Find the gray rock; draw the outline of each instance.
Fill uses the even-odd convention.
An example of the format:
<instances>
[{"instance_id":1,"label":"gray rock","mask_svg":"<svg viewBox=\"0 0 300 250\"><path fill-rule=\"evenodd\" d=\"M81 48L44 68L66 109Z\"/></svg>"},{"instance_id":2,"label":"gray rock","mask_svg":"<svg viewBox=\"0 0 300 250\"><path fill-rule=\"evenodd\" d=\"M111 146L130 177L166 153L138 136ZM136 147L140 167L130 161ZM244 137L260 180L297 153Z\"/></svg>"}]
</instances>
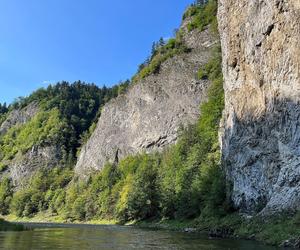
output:
<instances>
[{"instance_id":1,"label":"gray rock","mask_svg":"<svg viewBox=\"0 0 300 250\"><path fill-rule=\"evenodd\" d=\"M28 184L28 179L32 177L36 172L44 168L53 168L61 165L60 162L62 158L60 147L55 145L50 145L46 146L35 146L29 151L24 154L20 153L16 155L14 159L8 163L7 171L2 176L7 176L12 179L14 185L20 188Z\"/></svg>"},{"instance_id":2,"label":"gray rock","mask_svg":"<svg viewBox=\"0 0 300 250\"><path fill-rule=\"evenodd\" d=\"M221 138L222 156L228 180L232 183L232 198L235 205L240 211L250 214L260 213L268 214L286 210L296 210L300 208L300 81L300 4L299 0L252 0L220 0L218 18L223 54L223 65L225 97L225 109L222 123Z\"/></svg>"},{"instance_id":3,"label":"gray rock","mask_svg":"<svg viewBox=\"0 0 300 250\"><path fill-rule=\"evenodd\" d=\"M6 133L10 128L18 124L24 124L37 114L38 110L38 104L34 102L26 106L25 108L21 109L12 110L9 114L6 120L1 124L0 129L0 135L2 135Z\"/></svg>"},{"instance_id":4,"label":"gray rock","mask_svg":"<svg viewBox=\"0 0 300 250\"><path fill-rule=\"evenodd\" d=\"M143 152L147 153L161 150L167 146L176 142L180 126L195 122L199 116L199 104L206 100L206 92L209 82L205 80L197 80L197 72L200 66L206 64L210 56L210 47L216 42L216 38L212 37L209 31L200 32L196 30L188 34L186 26L188 19L181 27L185 34L184 38L187 45L193 50L190 53L179 55L169 59L161 65L159 74L153 74L130 87L127 93L113 100L104 107L96 129L87 143L82 149L76 166L75 170L78 175L83 177L88 175L95 170L100 170L106 162L116 162L127 156Z\"/></svg>"},{"instance_id":5,"label":"gray rock","mask_svg":"<svg viewBox=\"0 0 300 250\"><path fill-rule=\"evenodd\" d=\"M7 165L7 169L0 175L0 180L3 176L7 176L12 179L13 183L19 188L27 184L28 179L35 173L39 170L43 168L49 168L58 166L62 157L59 145L34 145L32 149L27 152L23 153L19 152L12 160L3 160L3 164ZM39 111L39 107L38 103L34 102L29 104L25 107L21 109L12 110L9 114L7 118L2 124L0 128L0 135L4 135L8 130L14 126L19 125L25 124L31 120Z\"/></svg>"}]
</instances>

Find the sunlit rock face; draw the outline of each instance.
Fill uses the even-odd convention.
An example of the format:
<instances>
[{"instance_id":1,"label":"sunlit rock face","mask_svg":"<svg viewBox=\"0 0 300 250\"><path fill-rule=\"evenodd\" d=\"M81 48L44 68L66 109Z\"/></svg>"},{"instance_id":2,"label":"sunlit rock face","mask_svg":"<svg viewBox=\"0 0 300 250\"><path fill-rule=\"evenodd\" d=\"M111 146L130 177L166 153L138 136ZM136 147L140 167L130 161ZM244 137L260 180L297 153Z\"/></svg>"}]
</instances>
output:
<instances>
[{"instance_id":1,"label":"sunlit rock face","mask_svg":"<svg viewBox=\"0 0 300 250\"><path fill-rule=\"evenodd\" d=\"M285 210L295 210L300 208L300 55L300 0L220 0L218 17L222 48L225 97L225 107L221 135L223 161L227 176L232 186L232 198L235 205L241 212L267 214Z\"/></svg>"},{"instance_id":2,"label":"sunlit rock face","mask_svg":"<svg viewBox=\"0 0 300 250\"><path fill-rule=\"evenodd\" d=\"M25 107L21 109L18 109L12 110L4 122L1 124L0 129L0 135L2 135L6 133L10 128L16 125L19 125L24 124L27 122L37 114L39 108L37 103L33 102L34 103L31 103Z\"/></svg>"},{"instance_id":3,"label":"sunlit rock face","mask_svg":"<svg viewBox=\"0 0 300 250\"><path fill-rule=\"evenodd\" d=\"M208 80L197 80L197 73L200 67L208 62L210 55L210 48L216 43L218 39L212 36L208 30L201 32L196 30L188 32L186 26L188 19L181 27L184 33L184 39L186 44L191 50L191 52L179 55L169 59L161 65L159 73L153 74L142 80L132 85L126 93L113 100L104 107L96 129L88 142L82 149L75 169L77 174L83 177L88 175L95 170L101 170L106 162L117 162L126 156L135 154L141 152L150 152L159 151L167 146L176 142L179 128L190 123L194 123L199 117L199 107L202 102L206 100L206 91L209 84Z\"/></svg>"},{"instance_id":4,"label":"sunlit rock face","mask_svg":"<svg viewBox=\"0 0 300 250\"><path fill-rule=\"evenodd\" d=\"M25 152L18 152L12 159L8 160L4 160L3 163L8 166L0 172L0 182L2 177L8 177L12 180L13 184L19 188L26 185L28 181L35 173L41 169L46 168L51 168L59 166L60 162L62 158L62 154L60 149L60 145L33 145L29 151ZM22 108L12 110L9 114L5 121L1 124L0 129L0 136L3 136L11 128L24 125L37 115L39 111L39 103L33 102Z\"/></svg>"}]
</instances>

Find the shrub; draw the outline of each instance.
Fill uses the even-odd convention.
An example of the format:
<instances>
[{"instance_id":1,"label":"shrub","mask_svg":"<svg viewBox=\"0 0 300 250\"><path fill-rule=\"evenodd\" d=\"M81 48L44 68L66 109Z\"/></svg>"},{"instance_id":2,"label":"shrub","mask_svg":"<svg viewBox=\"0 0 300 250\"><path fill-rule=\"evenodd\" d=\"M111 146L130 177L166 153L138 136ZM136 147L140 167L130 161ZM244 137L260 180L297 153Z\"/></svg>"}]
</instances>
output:
<instances>
[{"instance_id":1,"label":"shrub","mask_svg":"<svg viewBox=\"0 0 300 250\"><path fill-rule=\"evenodd\" d=\"M189 8L184 16L185 18L187 17L191 17L192 19L190 23L188 25L188 30L191 31L195 29L198 29L202 31L210 24L211 24L212 30L213 32L217 33L217 16L216 18L217 13L217 9L218 5L217 0L208 0L207 4L202 5L198 5L192 6Z\"/></svg>"},{"instance_id":2,"label":"shrub","mask_svg":"<svg viewBox=\"0 0 300 250\"><path fill-rule=\"evenodd\" d=\"M0 181L0 214L5 215L7 215L9 212L9 205L11 201L13 193L11 180L5 177Z\"/></svg>"}]
</instances>

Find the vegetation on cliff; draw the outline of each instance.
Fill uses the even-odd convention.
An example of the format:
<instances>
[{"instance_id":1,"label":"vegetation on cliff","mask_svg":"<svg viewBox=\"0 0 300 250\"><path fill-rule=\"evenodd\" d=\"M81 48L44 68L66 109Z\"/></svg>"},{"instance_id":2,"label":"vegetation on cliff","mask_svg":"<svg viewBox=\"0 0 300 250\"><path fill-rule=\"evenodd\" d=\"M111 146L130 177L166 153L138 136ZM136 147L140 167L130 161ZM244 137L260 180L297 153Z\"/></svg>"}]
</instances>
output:
<instances>
[{"instance_id":1,"label":"vegetation on cliff","mask_svg":"<svg viewBox=\"0 0 300 250\"><path fill-rule=\"evenodd\" d=\"M178 143L161 153L149 154L143 154L128 157L116 165L107 164L103 171L95 174L86 182L77 181L73 176L73 172L70 168L41 169L29 180L28 184L13 194L12 190L13 186L10 180L6 179L1 180L0 190L1 214L13 213L18 216L33 216L39 212L49 211L70 220L89 220L97 218L117 219L124 222L132 220L142 220L150 218L195 218L212 214L219 216L225 213L230 207L226 199L226 190L225 179L220 166L220 156L218 142L218 127L224 104L222 81L220 47L216 46L212 52L212 58L204 68L198 70L204 72L199 77L211 80L211 86L208 92L208 101L201 106L201 117L198 122L182 130ZM76 151L80 145L93 130L97 118L100 114L102 105L125 90L130 82L123 83L111 89L102 88L77 82L70 85L66 81L44 89L40 89L28 97L19 99L9 109L20 109L34 102L39 104L39 113L26 124L13 126L0 140L2 167L6 171L5 162L14 158L16 154L23 154L35 146L39 145L56 144L60 145L64 156L62 160L62 166L71 166L76 156ZM162 41L154 47L149 64L141 69L137 77L145 77L164 60L171 56L185 51L181 32L177 32L176 38L169 40L167 44ZM215 1L210 0L206 5L191 6L186 15L194 18L200 13L215 14L210 11ZM206 26L213 21L208 19Z\"/></svg>"},{"instance_id":2,"label":"vegetation on cliff","mask_svg":"<svg viewBox=\"0 0 300 250\"><path fill-rule=\"evenodd\" d=\"M7 162L11 160L18 154L24 154L34 146L52 144L60 145L63 155L61 166L51 169L42 168L21 188L16 190L10 178L2 177L0 183L0 214L31 218L39 214L46 214L69 222L78 221L112 220L124 223L135 221L142 222L152 220L159 226L166 226L171 228L194 227L200 230L209 231L214 236L238 236L260 240L273 244L279 244L284 240L299 235L300 215L296 214L267 218L255 217L250 219L241 217L234 212L227 194L229 189L221 165L218 138L219 124L224 106L224 96L220 46L213 47L211 60L198 70L197 79L207 79L211 82L207 102L201 105L201 116L197 123L182 129L178 142L161 153L141 154L127 157L116 164L107 164L102 171L94 174L88 180L82 181L77 179L72 169L78 148L85 143L95 128L97 120L101 113L101 107L112 98L125 92L131 82L127 81L112 88L101 88L79 82L72 84L65 82L36 91L29 97L20 99L10 106L0 105L0 125L12 109L21 109L33 102L39 103L39 112L26 124L13 126L0 139L0 173L7 170ZM165 43L162 39L154 44L151 56L139 68L137 75L132 79L135 82L159 71L161 64L169 58L179 54L189 52L182 38L182 31L177 31L176 37ZM187 27L190 32L196 29L201 31L209 25L213 32L217 32L217 22L216 18L217 0L203 0L190 7L182 18L190 20ZM0 230L11 227L0 219Z\"/></svg>"},{"instance_id":3,"label":"vegetation on cliff","mask_svg":"<svg viewBox=\"0 0 300 250\"><path fill-rule=\"evenodd\" d=\"M192 51L185 45L183 37L183 30L176 30L175 37L165 41L161 38L157 43L153 43L151 54L139 67L137 74L133 78L133 82L136 82L152 74L158 73L160 69L161 64L170 58L183 53L188 53ZM191 31L195 29L202 31L210 24L211 30L215 33L217 33L217 20L216 16L217 12L217 0L210 0L208 1L197 1L191 6L187 10L183 16L184 20L188 18L192 19L188 21L188 31Z\"/></svg>"},{"instance_id":4,"label":"vegetation on cliff","mask_svg":"<svg viewBox=\"0 0 300 250\"><path fill-rule=\"evenodd\" d=\"M8 112L8 108L6 104L7 103L1 104L0 102L0 127L1 125L6 118L7 112Z\"/></svg>"},{"instance_id":5,"label":"vegetation on cliff","mask_svg":"<svg viewBox=\"0 0 300 250\"><path fill-rule=\"evenodd\" d=\"M195 29L199 29L202 31L208 26L206 25L210 25L212 31L216 33L217 33L217 28L218 26L217 21L217 17L218 1L216 0L210 0L206 1L198 1L187 10L182 19L191 18L191 22L189 22L188 26L188 30L191 31Z\"/></svg>"},{"instance_id":6,"label":"vegetation on cliff","mask_svg":"<svg viewBox=\"0 0 300 250\"><path fill-rule=\"evenodd\" d=\"M58 145L63 154L62 165L68 164L72 165L76 158L76 152L92 131L92 124L96 123L101 111L101 107L112 98L116 97L119 94L123 93L129 84L129 82L125 82L112 88L100 88L92 84L86 84L79 81L72 84L66 82L62 82L55 85L50 85L47 89L41 88L26 98L20 98L7 108L1 106L2 113L7 117L8 110L22 109L31 103L37 103L39 107L39 111L28 123L12 126L5 134L0 137L0 172L3 166L7 165L7 161L13 159L18 153L22 155L33 147L49 145Z\"/></svg>"},{"instance_id":7,"label":"vegetation on cliff","mask_svg":"<svg viewBox=\"0 0 300 250\"><path fill-rule=\"evenodd\" d=\"M158 73L160 69L161 64L170 58L183 53L187 53L191 50L185 46L182 36L182 32L178 31L175 38L171 38L166 42L161 38L160 42L159 42L153 46L152 53L150 57L143 63L140 65L137 73L133 78L133 82L136 82L154 73Z\"/></svg>"},{"instance_id":8,"label":"vegetation on cliff","mask_svg":"<svg viewBox=\"0 0 300 250\"><path fill-rule=\"evenodd\" d=\"M222 83L220 48L216 47L212 53L212 58L206 69L206 76L212 83L208 93L208 101L201 106L201 118L197 123L182 130L180 138L177 144L169 148L162 153L149 154L142 154L128 157L116 165L107 164L101 172L95 174L86 182L72 180L73 176L72 170L64 169L42 170L32 178L27 188L22 189L13 194L9 192L7 187L10 183L3 183L3 189L2 201L7 201L1 213L8 213L8 205L10 205L10 212L18 216L33 216L38 213L48 211L54 215L58 215L67 220L78 221L101 219L116 219L123 222L134 220L143 220L151 218L188 219L211 215L218 216L225 214L229 207L226 197L226 190L225 179L220 166L220 155L218 145L218 126L222 113L224 102Z\"/></svg>"}]
</instances>

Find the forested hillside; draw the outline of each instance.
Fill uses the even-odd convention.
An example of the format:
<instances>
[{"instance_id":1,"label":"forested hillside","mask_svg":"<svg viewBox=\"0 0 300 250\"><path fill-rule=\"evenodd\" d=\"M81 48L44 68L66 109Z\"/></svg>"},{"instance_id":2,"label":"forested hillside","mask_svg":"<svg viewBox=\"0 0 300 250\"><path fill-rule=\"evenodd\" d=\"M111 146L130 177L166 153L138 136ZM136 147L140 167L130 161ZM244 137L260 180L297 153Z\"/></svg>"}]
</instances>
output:
<instances>
[{"instance_id":1,"label":"forested hillside","mask_svg":"<svg viewBox=\"0 0 300 250\"><path fill-rule=\"evenodd\" d=\"M220 50L217 44L211 50L212 57L207 64L199 68L198 79L207 79L213 83L208 91L208 101L201 106L201 119L195 124L183 129L177 144L167 149L162 153L142 154L126 158L116 165L107 164L102 171L92 176L87 182L74 179L72 167L79 147L88 138L101 111L100 107L128 86L127 82L110 90L106 88L100 89L93 85L88 85L78 82L71 85L67 83L62 83L37 91L27 98L18 100L9 109L21 109L34 102L39 103L39 112L27 123L21 126L12 126L1 139L2 162L12 160L18 152L24 152L39 144L59 144L63 152L62 159L62 164L69 167L42 168L34 175L26 186L16 192L12 192L13 186L9 179L3 179L1 183L1 214L13 213L19 216L33 216L40 212L49 212L69 220L113 219L123 221L147 219L153 217L180 218L195 218L208 213L222 214L228 207L225 197L225 181L220 166L220 157L217 136L218 127L223 107L223 97ZM192 6L183 17L191 19L190 31L194 29L204 30L206 26L215 20L217 7L215 1L211 1L206 6L198 5ZM164 54L169 57L178 53L192 53L175 48L184 47L178 39L171 40L154 51L148 64L138 72L134 79L138 79L154 73L153 65L165 59L158 59ZM206 16L211 17L202 23L200 16ZM3 170L8 170L4 165Z\"/></svg>"},{"instance_id":2,"label":"forested hillside","mask_svg":"<svg viewBox=\"0 0 300 250\"><path fill-rule=\"evenodd\" d=\"M269 217L259 217L265 203L250 201L254 212L245 216L238 213L242 211L233 198L238 192L236 183L251 190L255 187L243 182L244 178L236 179L228 164L245 164L239 174L243 176L249 170L248 166L258 159L250 155L247 163L235 155L225 161L224 149L233 143L223 137L244 132L230 127L234 122L242 127L243 121L235 121L236 115L225 115L226 103L222 65L238 72L238 56L229 59L222 64L222 53L218 28L217 16L218 0L200 0L191 5L184 14L181 28L175 32L174 38L153 43L152 53L139 67L132 79L110 88L102 87L78 81L72 84L63 82L38 90L28 97L17 99L12 105L0 104L0 213L8 218L32 220L39 218L50 221L77 222L111 221L123 224L137 222L179 223L209 232L213 236L241 236L277 244L288 238L299 236L299 214L296 209L287 213L273 214ZM233 148L239 153L243 150L250 152L248 147L255 147L262 141L241 140L245 147ZM264 132L248 124L247 136ZM247 107L248 103L241 107L233 100L230 105L236 104L236 110ZM242 193L236 200L242 204L246 193ZM246 90L243 100L253 97ZM239 92L232 90L229 94L239 96ZM299 183L292 178L291 186ZM188 107L196 104L195 109ZM261 43L254 47L261 48ZM264 83L262 79L257 86ZM257 103L250 101L254 107Z\"/></svg>"},{"instance_id":3,"label":"forested hillside","mask_svg":"<svg viewBox=\"0 0 300 250\"><path fill-rule=\"evenodd\" d=\"M101 114L101 107L112 98L123 92L130 82L121 83L112 88L100 88L92 84L86 84L79 81L72 84L65 82L58 83L54 85L50 85L47 89L42 88L25 98L19 98L12 104L8 107L5 105L1 105L0 150L0 171L3 178L11 179L15 185L27 185L26 179L31 177L36 171L42 168L64 167L68 167L72 168L76 161L76 153L87 139L95 126L98 118ZM2 185L6 185L7 181L1 181ZM27 173L21 176L20 171ZM21 168L25 165L25 170ZM25 180L21 180L24 176Z\"/></svg>"}]
</instances>

